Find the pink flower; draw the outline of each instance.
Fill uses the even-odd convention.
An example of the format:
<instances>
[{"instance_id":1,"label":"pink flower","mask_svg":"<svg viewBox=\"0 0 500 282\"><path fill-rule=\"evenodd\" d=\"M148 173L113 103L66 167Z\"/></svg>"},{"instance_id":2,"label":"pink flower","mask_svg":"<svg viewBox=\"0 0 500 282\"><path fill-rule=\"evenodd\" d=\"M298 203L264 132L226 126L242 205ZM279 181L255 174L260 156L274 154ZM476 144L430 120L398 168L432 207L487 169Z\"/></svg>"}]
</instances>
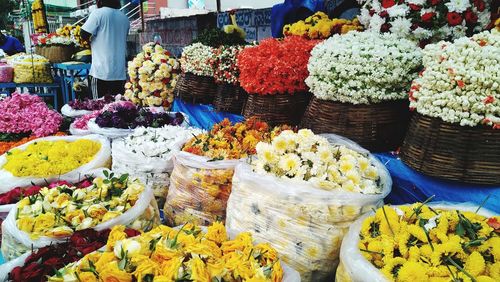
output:
<instances>
[{"instance_id":1,"label":"pink flower","mask_svg":"<svg viewBox=\"0 0 500 282\"><path fill-rule=\"evenodd\" d=\"M89 120L96 117L100 114L101 111L95 111L91 113L83 116L75 120L73 124L75 128L84 130L88 130L88 126L87 125Z\"/></svg>"}]
</instances>

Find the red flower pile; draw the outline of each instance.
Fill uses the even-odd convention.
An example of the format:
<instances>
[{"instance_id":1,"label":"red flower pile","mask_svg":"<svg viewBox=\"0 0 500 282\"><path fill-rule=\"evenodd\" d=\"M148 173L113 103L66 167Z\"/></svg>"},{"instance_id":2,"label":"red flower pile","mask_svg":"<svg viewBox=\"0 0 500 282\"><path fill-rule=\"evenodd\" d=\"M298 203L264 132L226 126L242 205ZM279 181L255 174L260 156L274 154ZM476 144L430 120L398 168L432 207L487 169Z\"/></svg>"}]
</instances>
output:
<instances>
[{"instance_id":1,"label":"red flower pile","mask_svg":"<svg viewBox=\"0 0 500 282\"><path fill-rule=\"evenodd\" d=\"M21 200L23 197L32 196L36 194L44 187L52 188L57 187L62 185L73 186L80 188L84 188L88 187L92 185L92 178L88 178L76 184L72 184L66 181L58 181L51 183L47 185L41 186L36 185L24 188L20 187L15 188L6 193L0 194L0 205L14 204Z\"/></svg>"},{"instance_id":2,"label":"red flower pile","mask_svg":"<svg viewBox=\"0 0 500 282\"><path fill-rule=\"evenodd\" d=\"M57 274L57 270L71 263L79 260L87 254L97 250L106 245L110 231L110 229L98 232L92 229L86 229L74 233L70 238L68 242L41 248L33 252L25 261L24 266L14 268L9 275L10 280L16 282L23 282L27 281L34 282L47 280L47 276L52 276ZM140 235L140 232L130 229L126 229L125 232L129 238Z\"/></svg>"},{"instance_id":3,"label":"red flower pile","mask_svg":"<svg viewBox=\"0 0 500 282\"><path fill-rule=\"evenodd\" d=\"M248 47L241 51L238 57L238 65L240 69L240 84L248 93L261 95L290 94L309 90L304 81L308 76L307 64L309 59L311 50L320 41L316 40L308 40L304 38L296 36L291 36L282 40L274 39L265 39L258 46L252 47Z\"/></svg>"}]
</instances>

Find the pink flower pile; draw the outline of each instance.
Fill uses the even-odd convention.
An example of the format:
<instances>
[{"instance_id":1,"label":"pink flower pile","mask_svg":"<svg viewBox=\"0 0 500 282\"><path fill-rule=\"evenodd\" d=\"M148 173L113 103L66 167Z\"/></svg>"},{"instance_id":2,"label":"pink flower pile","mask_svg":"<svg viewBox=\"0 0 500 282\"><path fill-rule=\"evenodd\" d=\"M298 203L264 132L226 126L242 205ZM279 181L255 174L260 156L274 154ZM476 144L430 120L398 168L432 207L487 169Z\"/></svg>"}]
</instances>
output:
<instances>
[{"instance_id":1,"label":"pink flower pile","mask_svg":"<svg viewBox=\"0 0 500 282\"><path fill-rule=\"evenodd\" d=\"M22 133L31 132L31 136L42 137L47 136L57 132L63 120L62 116L54 110L49 109L41 97L29 94L21 94L16 92L12 94L12 96L0 101L0 132L7 133Z\"/></svg>"},{"instance_id":2,"label":"pink flower pile","mask_svg":"<svg viewBox=\"0 0 500 282\"><path fill-rule=\"evenodd\" d=\"M73 124L74 128L84 130L88 130L88 125L87 125L90 119L95 118L102 112L100 111L95 111L89 114L88 114L76 119Z\"/></svg>"}]
</instances>

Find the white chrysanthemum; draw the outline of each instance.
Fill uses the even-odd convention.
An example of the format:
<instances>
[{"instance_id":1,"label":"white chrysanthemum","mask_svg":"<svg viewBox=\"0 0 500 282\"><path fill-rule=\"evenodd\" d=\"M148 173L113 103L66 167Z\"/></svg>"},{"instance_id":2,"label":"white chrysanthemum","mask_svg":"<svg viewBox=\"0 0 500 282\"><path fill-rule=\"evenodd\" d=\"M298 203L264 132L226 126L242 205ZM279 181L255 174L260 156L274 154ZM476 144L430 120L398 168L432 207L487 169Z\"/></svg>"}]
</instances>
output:
<instances>
[{"instance_id":1,"label":"white chrysanthemum","mask_svg":"<svg viewBox=\"0 0 500 282\"><path fill-rule=\"evenodd\" d=\"M385 23L385 19L381 18L378 14L374 14L371 19L369 23L369 29L372 30L379 31L384 23Z\"/></svg>"},{"instance_id":2,"label":"white chrysanthemum","mask_svg":"<svg viewBox=\"0 0 500 282\"><path fill-rule=\"evenodd\" d=\"M279 164L280 169L282 169L286 174L290 175L294 175L299 168L301 163L299 156L290 153L285 155L280 159Z\"/></svg>"},{"instance_id":3,"label":"white chrysanthemum","mask_svg":"<svg viewBox=\"0 0 500 282\"><path fill-rule=\"evenodd\" d=\"M409 8L407 5L403 4L401 5L395 5L387 9L386 10L391 18L402 17L406 16L409 10Z\"/></svg>"},{"instance_id":4,"label":"white chrysanthemum","mask_svg":"<svg viewBox=\"0 0 500 282\"><path fill-rule=\"evenodd\" d=\"M425 4L426 2L426 0L408 0L408 2L407 0L408 4L412 4L421 6Z\"/></svg>"},{"instance_id":5,"label":"white chrysanthemum","mask_svg":"<svg viewBox=\"0 0 500 282\"><path fill-rule=\"evenodd\" d=\"M469 8L471 7L471 4L469 0L449 0L449 2L444 4L447 6L449 12L455 12L460 13L464 12Z\"/></svg>"},{"instance_id":6,"label":"white chrysanthemum","mask_svg":"<svg viewBox=\"0 0 500 282\"><path fill-rule=\"evenodd\" d=\"M405 18L399 17L392 21L391 23L392 27L391 25L390 31L395 34L402 37L406 37L410 32L411 24L410 20L409 20Z\"/></svg>"}]
</instances>

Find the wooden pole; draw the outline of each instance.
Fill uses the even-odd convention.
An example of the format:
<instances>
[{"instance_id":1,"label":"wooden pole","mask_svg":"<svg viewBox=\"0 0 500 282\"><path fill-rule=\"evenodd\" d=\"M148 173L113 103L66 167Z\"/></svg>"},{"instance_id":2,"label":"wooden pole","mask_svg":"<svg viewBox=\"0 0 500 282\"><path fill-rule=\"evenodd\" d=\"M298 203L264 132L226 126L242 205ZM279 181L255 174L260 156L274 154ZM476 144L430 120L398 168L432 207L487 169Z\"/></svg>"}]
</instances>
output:
<instances>
[{"instance_id":1,"label":"wooden pole","mask_svg":"<svg viewBox=\"0 0 500 282\"><path fill-rule=\"evenodd\" d=\"M143 33L145 30L144 14L144 10L143 5L144 0L140 0L140 10L141 24L142 27L141 30Z\"/></svg>"}]
</instances>

